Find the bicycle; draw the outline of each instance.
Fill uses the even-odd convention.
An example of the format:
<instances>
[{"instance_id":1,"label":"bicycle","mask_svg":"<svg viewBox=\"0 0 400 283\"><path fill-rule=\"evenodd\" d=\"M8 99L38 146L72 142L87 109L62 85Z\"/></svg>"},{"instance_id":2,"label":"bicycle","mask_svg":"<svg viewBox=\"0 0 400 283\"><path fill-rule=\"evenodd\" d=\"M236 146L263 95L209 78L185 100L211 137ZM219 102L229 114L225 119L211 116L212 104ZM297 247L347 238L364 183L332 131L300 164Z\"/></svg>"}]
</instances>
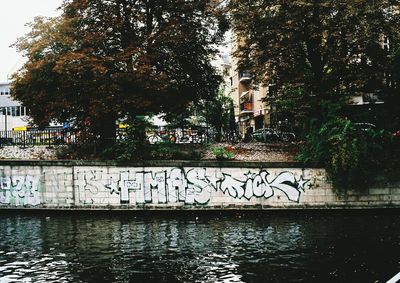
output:
<instances>
[{"instance_id":1,"label":"bicycle","mask_svg":"<svg viewBox=\"0 0 400 283\"><path fill-rule=\"evenodd\" d=\"M269 142L280 142L278 141L287 142L291 142L295 141L296 138L294 133L290 132L284 132L276 130L269 128L265 128L257 130L250 136L250 141Z\"/></svg>"},{"instance_id":2,"label":"bicycle","mask_svg":"<svg viewBox=\"0 0 400 283\"><path fill-rule=\"evenodd\" d=\"M177 139L175 135L170 133L163 134L155 132L155 133L149 136L148 139L148 140L150 144L165 143L176 143Z\"/></svg>"}]
</instances>

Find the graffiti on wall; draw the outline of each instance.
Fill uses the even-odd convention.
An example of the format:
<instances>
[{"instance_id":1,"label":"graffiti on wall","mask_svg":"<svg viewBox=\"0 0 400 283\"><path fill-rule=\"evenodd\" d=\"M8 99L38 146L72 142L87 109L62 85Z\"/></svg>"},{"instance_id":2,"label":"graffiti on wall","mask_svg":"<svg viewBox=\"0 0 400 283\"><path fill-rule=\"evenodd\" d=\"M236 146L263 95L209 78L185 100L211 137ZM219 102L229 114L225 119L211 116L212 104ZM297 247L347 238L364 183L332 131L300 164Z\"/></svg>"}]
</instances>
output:
<instances>
[{"instance_id":1,"label":"graffiti on wall","mask_svg":"<svg viewBox=\"0 0 400 283\"><path fill-rule=\"evenodd\" d=\"M77 170L74 179L75 179L74 184L77 188L78 195L75 196L81 203L86 204L94 204L95 201L90 196L97 196L101 191L105 189L106 182L104 180L103 176L105 175L102 170L96 170Z\"/></svg>"},{"instance_id":2,"label":"graffiti on wall","mask_svg":"<svg viewBox=\"0 0 400 283\"><path fill-rule=\"evenodd\" d=\"M228 196L234 199L249 201L256 198L261 198L268 199L275 195L279 198L283 197L292 202L299 202L301 195L310 184L308 179L304 179L302 176L298 178L291 172L282 172L276 176L271 176L269 172L265 170L261 170L257 172L248 171L247 173L234 176L215 168L174 168L166 170L143 170L139 171L129 170L121 171L117 174L112 174L104 178L102 171L97 171L85 172L82 176L84 191L92 194L96 194L105 188L111 195L118 196L121 204L127 204L133 202L137 204L153 203L154 204L178 203L193 204L206 204L210 202L212 195L216 196L215 192L221 192L223 196ZM282 192L276 195L277 191Z\"/></svg>"},{"instance_id":3,"label":"graffiti on wall","mask_svg":"<svg viewBox=\"0 0 400 283\"><path fill-rule=\"evenodd\" d=\"M0 203L3 204L18 206L30 205L34 206L40 204L40 176L34 176L26 175L24 176L6 176L0 177Z\"/></svg>"}]
</instances>

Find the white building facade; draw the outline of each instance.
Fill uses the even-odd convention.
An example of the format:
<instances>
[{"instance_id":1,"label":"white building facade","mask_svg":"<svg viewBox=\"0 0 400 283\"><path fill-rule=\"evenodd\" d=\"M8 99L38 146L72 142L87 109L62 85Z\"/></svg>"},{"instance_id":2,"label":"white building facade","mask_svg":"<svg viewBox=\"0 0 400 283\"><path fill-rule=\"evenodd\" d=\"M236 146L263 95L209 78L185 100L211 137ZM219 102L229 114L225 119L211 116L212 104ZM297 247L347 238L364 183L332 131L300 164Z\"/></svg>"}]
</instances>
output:
<instances>
[{"instance_id":1,"label":"white building facade","mask_svg":"<svg viewBox=\"0 0 400 283\"><path fill-rule=\"evenodd\" d=\"M17 130L22 129L28 126L28 122L30 119L29 115L27 108L22 105L19 101L14 100L11 96L10 83L0 83L0 131L4 131Z\"/></svg>"}]
</instances>

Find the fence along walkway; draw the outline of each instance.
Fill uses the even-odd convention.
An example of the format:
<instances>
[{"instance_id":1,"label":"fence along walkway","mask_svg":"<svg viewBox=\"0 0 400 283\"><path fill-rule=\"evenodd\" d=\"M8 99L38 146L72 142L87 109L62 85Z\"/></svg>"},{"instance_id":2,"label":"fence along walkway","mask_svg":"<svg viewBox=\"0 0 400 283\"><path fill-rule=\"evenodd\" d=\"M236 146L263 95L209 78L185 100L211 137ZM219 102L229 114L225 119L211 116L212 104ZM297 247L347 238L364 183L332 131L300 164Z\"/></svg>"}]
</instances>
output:
<instances>
[{"instance_id":1,"label":"fence along walkway","mask_svg":"<svg viewBox=\"0 0 400 283\"><path fill-rule=\"evenodd\" d=\"M79 131L72 129L52 128L48 128L44 130L31 129L25 130L18 130L0 131L0 147L7 146L15 146L28 147L38 145L54 146L55 145L72 145L76 144L79 137ZM152 131L147 131L147 138L150 143L168 142L177 143L204 143L207 139L205 129L183 129L163 130L157 129ZM126 133L125 129L117 129L117 140L125 138Z\"/></svg>"},{"instance_id":2,"label":"fence along walkway","mask_svg":"<svg viewBox=\"0 0 400 283\"><path fill-rule=\"evenodd\" d=\"M0 147L7 146L16 146L27 147L39 145L51 146L58 145L74 145L78 143L79 135L79 130L74 129L52 128L48 128L43 130L32 129L24 130L18 130L0 131ZM215 134L212 130L205 127L198 127L194 128L182 128L172 129L154 128L146 131L146 139L150 144L163 143L190 144L201 144L216 140L215 139ZM126 138L126 129L117 129L116 134L117 141ZM227 133L225 141L234 141L230 139L230 133ZM236 135L234 136L237 138L240 136Z\"/></svg>"},{"instance_id":3,"label":"fence along walkway","mask_svg":"<svg viewBox=\"0 0 400 283\"><path fill-rule=\"evenodd\" d=\"M0 147L5 146L19 146L26 147L38 145L45 145L50 146L66 144L76 144L77 140L77 131L75 130L54 129L48 128L50 129L40 130L14 131L0 131Z\"/></svg>"},{"instance_id":4,"label":"fence along walkway","mask_svg":"<svg viewBox=\"0 0 400 283\"><path fill-rule=\"evenodd\" d=\"M150 144L163 143L168 143L185 144L190 143L195 144L199 144L207 142L210 138L206 135L209 131L204 127L199 127L195 128L182 128L170 129L156 128L146 131L147 140Z\"/></svg>"}]
</instances>

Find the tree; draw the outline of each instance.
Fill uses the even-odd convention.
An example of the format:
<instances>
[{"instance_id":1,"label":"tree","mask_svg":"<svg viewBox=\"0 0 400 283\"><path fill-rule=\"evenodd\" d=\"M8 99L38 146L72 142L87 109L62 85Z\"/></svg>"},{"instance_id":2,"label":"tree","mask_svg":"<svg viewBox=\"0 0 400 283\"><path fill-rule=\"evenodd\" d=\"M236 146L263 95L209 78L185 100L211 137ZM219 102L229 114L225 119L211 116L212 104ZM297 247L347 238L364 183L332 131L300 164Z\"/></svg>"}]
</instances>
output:
<instances>
[{"instance_id":1,"label":"tree","mask_svg":"<svg viewBox=\"0 0 400 283\"><path fill-rule=\"evenodd\" d=\"M237 36L239 44L235 54L239 60L239 69L251 71L257 81L267 85L272 83L278 87L277 96L271 99L279 106L282 102L285 111L299 119L322 121L338 104L343 106L349 95L364 93L380 93L385 87L385 80L392 65L393 57L388 56L388 51L381 47L384 37L391 38L399 34L399 1L383 0L338 1L334 0L289 1L283 0L231 0L229 5L233 31ZM330 108L331 103L336 104Z\"/></svg>"},{"instance_id":2,"label":"tree","mask_svg":"<svg viewBox=\"0 0 400 283\"><path fill-rule=\"evenodd\" d=\"M215 138L217 142L221 141L222 136L228 134L233 134L236 129L235 125L234 110L234 106L231 97L225 95L224 87L223 86L217 96L210 100L204 100L200 107L199 111L205 119L205 122L213 128L215 132Z\"/></svg>"},{"instance_id":3,"label":"tree","mask_svg":"<svg viewBox=\"0 0 400 283\"><path fill-rule=\"evenodd\" d=\"M389 51L392 59L392 63L388 72L389 75L386 81L387 87L381 92L385 102L384 105L383 117L382 122L387 128L391 130L396 131L400 129L400 34L396 34L398 35L390 38L391 42Z\"/></svg>"},{"instance_id":4,"label":"tree","mask_svg":"<svg viewBox=\"0 0 400 283\"><path fill-rule=\"evenodd\" d=\"M224 134L231 134L235 133L236 127L235 123L234 108L233 102L231 98L225 94L225 86L221 85L218 94L208 99L203 99L187 108L187 110L176 115L168 115L164 118L168 121L169 125L179 128L203 126L206 126L208 132L215 133L215 139L218 143Z\"/></svg>"},{"instance_id":5,"label":"tree","mask_svg":"<svg viewBox=\"0 0 400 283\"><path fill-rule=\"evenodd\" d=\"M16 45L19 51L23 51L29 60L14 77L13 88L16 99L20 100L28 107L35 122L41 127L52 121L62 122L73 119L75 124L95 139L100 139L104 145L115 139L115 122L117 118L161 112L178 111L185 108L190 102L213 96L217 91L220 79L211 65L210 60L216 51L215 47L221 38L226 25L218 13L214 0L118 0L114 1L98 0L66 0L61 8L63 12L62 16L50 19L37 18L31 26L31 32L17 41Z\"/></svg>"}]
</instances>

